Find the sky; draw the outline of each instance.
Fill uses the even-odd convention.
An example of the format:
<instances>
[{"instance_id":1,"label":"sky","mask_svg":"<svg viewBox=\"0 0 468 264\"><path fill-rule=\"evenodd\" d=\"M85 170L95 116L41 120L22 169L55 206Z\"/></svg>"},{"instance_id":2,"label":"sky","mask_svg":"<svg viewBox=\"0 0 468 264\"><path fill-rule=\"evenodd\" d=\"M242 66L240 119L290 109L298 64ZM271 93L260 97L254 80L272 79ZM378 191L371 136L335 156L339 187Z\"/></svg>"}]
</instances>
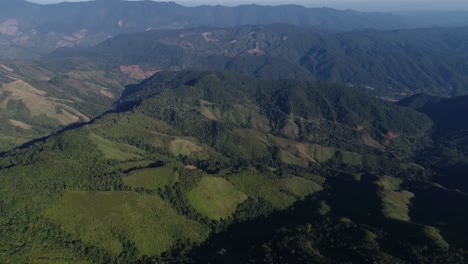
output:
<instances>
[{"instance_id":1,"label":"sky","mask_svg":"<svg viewBox=\"0 0 468 264\"><path fill-rule=\"evenodd\" d=\"M190 6L205 4L218 5L216 4L231 6L243 4L252 4L252 3L265 5L292 4L297 4L309 7L330 7L340 9L352 9L364 11L402 11L425 10L468 10L468 0L408 0L404 1L400 0L217 0L164 0L167 1L173 1L183 5ZM62 2L64 0L27 0L31 2L42 3L41 4ZM72 2L81 1L79 0L66 0Z\"/></svg>"}]
</instances>

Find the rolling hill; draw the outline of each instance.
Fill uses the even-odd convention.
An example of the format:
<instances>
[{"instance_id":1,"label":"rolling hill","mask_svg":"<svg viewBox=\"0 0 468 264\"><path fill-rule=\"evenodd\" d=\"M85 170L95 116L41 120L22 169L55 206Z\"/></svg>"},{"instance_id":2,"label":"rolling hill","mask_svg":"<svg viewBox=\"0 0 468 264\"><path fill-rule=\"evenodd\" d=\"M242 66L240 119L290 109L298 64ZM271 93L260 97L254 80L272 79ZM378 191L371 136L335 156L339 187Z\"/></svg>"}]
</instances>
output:
<instances>
[{"instance_id":1,"label":"rolling hill","mask_svg":"<svg viewBox=\"0 0 468 264\"><path fill-rule=\"evenodd\" d=\"M436 95L465 95L467 84L465 61L467 50L463 44L467 37L466 28L448 29L422 29L378 32L372 31L345 33L332 33L280 24L265 26L247 26L220 29L210 28L152 31L119 36L92 47L79 49L60 49L40 60L0 60L0 83L6 85L21 80L83 114L91 119L108 110L119 98L125 86L133 84L150 77L155 73L164 70L205 70L228 71L251 75L263 79L329 80L345 83L350 87L357 87L371 95L393 100L415 93L424 92ZM6 134L4 146L0 150L8 150L24 141L12 140L10 132ZM58 129L49 129L33 136L29 135L24 137L30 139L48 135ZM28 124L28 119L11 119ZM9 127L12 122L5 122ZM25 131L19 130L19 135Z\"/></svg>"},{"instance_id":2,"label":"rolling hill","mask_svg":"<svg viewBox=\"0 0 468 264\"><path fill-rule=\"evenodd\" d=\"M64 61L40 61L6 60L0 61L0 109L1 115L4 120L0 125L0 151L7 151L28 141L47 136L67 126L88 121L109 110L118 99L126 84L134 84L149 76L152 72L145 73L141 68L106 68L96 62L82 59L72 59Z\"/></svg>"},{"instance_id":3,"label":"rolling hill","mask_svg":"<svg viewBox=\"0 0 468 264\"><path fill-rule=\"evenodd\" d=\"M150 263L166 261L182 263L216 261L283 263L300 259L317 259L318 263L351 261L415 263L441 263L448 259L461 264L467 256L466 230L461 223L467 219L466 214L453 214L468 205L465 194L431 182L432 170L414 163L414 155L427 146L433 123L424 114L368 96L348 87L325 82L259 80L239 75L224 73L182 71L159 73L147 80L126 90L113 112L105 114L81 127L67 130L19 149L8 152L0 157L0 205L3 213L0 217L0 261L5 262L47 262L90 263L133 262ZM430 198L436 194L441 205L433 208Z\"/></svg>"}]
</instances>

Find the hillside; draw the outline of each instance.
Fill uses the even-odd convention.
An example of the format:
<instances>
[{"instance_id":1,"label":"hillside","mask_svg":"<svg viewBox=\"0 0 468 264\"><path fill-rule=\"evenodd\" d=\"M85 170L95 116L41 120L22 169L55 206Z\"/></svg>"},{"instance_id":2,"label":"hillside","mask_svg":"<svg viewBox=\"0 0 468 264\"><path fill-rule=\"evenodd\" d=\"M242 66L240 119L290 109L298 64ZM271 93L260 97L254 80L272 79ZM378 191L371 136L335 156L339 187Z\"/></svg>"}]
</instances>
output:
<instances>
[{"instance_id":1,"label":"hillside","mask_svg":"<svg viewBox=\"0 0 468 264\"><path fill-rule=\"evenodd\" d=\"M465 43L468 38L468 28L444 28L384 31L368 31L345 33L330 33L284 25L269 25L219 29L212 28L154 31L119 36L87 49L60 49L51 54L50 58L76 57L99 58L116 67L120 65L139 65L162 70L179 70L183 69L202 70L231 71L269 79L315 79L336 81L361 88L374 95L397 99L420 92L446 96L463 95L467 93L468 81L465 63L468 52Z\"/></svg>"},{"instance_id":2,"label":"hillside","mask_svg":"<svg viewBox=\"0 0 468 264\"><path fill-rule=\"evenodd\" d=\"M468 109L468 97L464 96L449 98L431 96L424 94L420 94L401 100L398 104L411 107L425 114L433 120L434 126L433 138L435 142L433 147L423 151L420 155L423 163L432 164L433 168L439 173L437 181L452 188L461 190L465 192L468 191L468 181L465 174L468 170L468 120L465 114Z\"/></svg>"},{"instance_id":3,"label":"hillside","mask_svg":"<svg viewBox=\"0 0 468 264\"><path fill-rule=\"evenodd\" d=\"M424 92L436 95L457 95L466 94L467 80L466 67L463 67L467 51L463 44L467 37L466 28L450 29L423 29L379 32L373 31L334 34L310 29L278 24L266 26L246 26L222 29L206 28L152 31L119 36L92 47L76 49L60 49L40 60L0 60L0 83L6 85L20 80L56 99L91 119L108 110L119 97L125 86L133 84L150 77L155 73L164 70L205 70L228 71L251 75L263 79L331 80L345 83L350 87L359 88L371 95L393 100L415 93ZM11 122L4 122L6 133L0 151L6 151L25 141L12 138ZM48 135L61 127L56 127L31 135L30 131L16 130L19 136L30 139ZM28 119L12 119L28 125ZM36 120L39 126L51 126L47 123L40 124L40 120Z\"/></svg>"},{"instance_id":4,"label":"hillside","mask_svg":"<svg viewBox=\"0 0 468 264\"><path fill-rule=\"evenodd\" d=\"M96 44L108 38L131 32L141 32L153 29L175 29L202 26L233 27L242 25L284 23L307 27L319 27L327 30L342 31L366 28L387 29L398 28L402 24L397 16L380 13L365 13L353 11L342 11L326 8L306 8L294 5L276 6L269 6L247 5L235 7L211 6L187 7L171 2L137 1L88 1L42 5L34 4L21 0L15 1L1 1L0 6L0 58L36 58L59 47L66 47Z\"/></svg>"},{"instance_id":5,"label":"hillside","mask_svg":"<svg viewBox=\"0 0 468 264\"><path fill-rule=\"evenodd\" d=\"M95 60L74 59L64 61L46 60L41 61L5 60L0 61L0 114L4 121L0 125L0 152L7 151L28 141L49 135L67 126L87 121L96 117L109 110L118 99L125 86L130 84L134 84L154 73L146 73L140 68L107 68Z\"/></svg>"},{"instance_id":6,"label":"hillside","mask_svg":"<svg viewBox=\"0 0 468 264\"><path fill-rule=\"evenodd\" d=\"M448 98L431 96L424 94L419 94L403 99L397 104L409 107L424 113L432 119L436 125L437 132L442 133L452 131L462 132L468 130L468 118L465 114L468 110L468 96L463 96Z\"/></svg>"},{"instance_id":7,"label":"hillside","mask_svg":"<svg viewBox=\"0 0 468 264\"><path fill-rule=\"evenodd\" d=\"M302 259L317 259L318 263L335 263L339 261L393 263L442 263L448 259L461 264L467 256L466 228L460 225L468 219L465 214L453 215L455 211L464 213L468 203L465 194L430 182L432 171L414 163L413 155L426 144L433 123L423 114L367 96L353 89L326 82L271 81L224 73L199 72L160 73L139 85L127 89L114 112L108 113L79 128L67 130L23 148L6 153L0 157L0 205L3 213L0 217L0 262L130 263L178 262L183 263L217 261L282 263ZM430 204L432 194L438 196L440 208Z\"/></svg>"}]
</instances>

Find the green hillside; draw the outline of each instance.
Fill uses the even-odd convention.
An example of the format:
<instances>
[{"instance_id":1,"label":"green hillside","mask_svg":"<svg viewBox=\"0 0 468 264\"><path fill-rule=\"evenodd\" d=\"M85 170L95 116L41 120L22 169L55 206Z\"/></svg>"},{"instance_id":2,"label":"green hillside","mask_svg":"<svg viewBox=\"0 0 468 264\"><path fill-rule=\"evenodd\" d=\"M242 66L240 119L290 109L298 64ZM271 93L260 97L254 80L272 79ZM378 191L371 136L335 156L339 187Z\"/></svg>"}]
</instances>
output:
<instances>
[{"instance_id":1,"label":"green hillside","mask_svg":"<svg viewBox=\"0 0 468 264\"><path fill-rule=\"evenodd\" d=\"M95 118L111 108L119 98L125 87L130 87L160 71L209 70L236 72L264 79L328 80L342 82L349 88L360 89L368 94L392 101L416 93L422 92L443 96L462 95L467 93L468 82L466 69L463 65L468 50L462 45L468 37L467 28L443 28L379 31L328 32L282 24L242 26L231 28L210 28L150 30L146 32L121 35L107 40L95 46L76 48L61 48L38 60L0 60L0 80L3 105L13 100L10 107L15 109L24 104L31 111L36 112L39 101L47 105L36 114L8 117L9 113L1 115L6 118L1 127L0 151L7 151L24 143L53 133L67 125ZM201 105L204 114L211 119L219 119L219 110L208 101ZM30 86L40 92L10 96L17 88ZM229 113L231 120L245 119L244 109ZM283 131L291 135L299 131L290 121ZM183 145L174 143L174 151L187 150L187 144ZM282 157L296 164L300 161L283 152ZM365 136L369 145L380 146L373 139ZM259 125L264 126L263 121L253 120ZM354 117L344 116L345 120ZM344 115L349 112L344 108Z\"/></svg>"},{"instance_id":2,"label":"green hillside","mask_svg":"<svg viewBox=\"0 0 468 264\"><path fill-rule=\"evenodd\" d=\"M429 144L432 122L425 115L363 94L355 90L332 83L296 81L269 81L225 73L169 72L159 74L125 92L114 112L107 113L79 128L69 129L25 147L5 153L0 158L0 263L26 263L38 258L45 263L152 263L156 262L201 263L216 261L225 263L254 262L280 263L314 259L322 263L350 262L407 263L426 263L428 259L449 260L461 264L467 256L467 231L461 223L467 219L466 214L455 215L456 209L468 206L464 193L451 190L431 182L432 170L413 164L415 155ZM432 194L440 200L433 214L430 209ZM454 204L443 208L444 203Z\"/></svg>"}]
</instances>

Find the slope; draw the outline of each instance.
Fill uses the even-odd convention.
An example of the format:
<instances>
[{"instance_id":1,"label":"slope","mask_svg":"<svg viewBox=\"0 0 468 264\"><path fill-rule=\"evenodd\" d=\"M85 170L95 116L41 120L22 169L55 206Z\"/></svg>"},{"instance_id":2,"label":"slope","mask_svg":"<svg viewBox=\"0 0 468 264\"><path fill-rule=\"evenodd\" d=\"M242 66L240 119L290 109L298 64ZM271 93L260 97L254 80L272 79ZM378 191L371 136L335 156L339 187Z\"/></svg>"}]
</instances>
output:
<instances>
[{"instance_id":1,"label":"slope","mask_svg":"<svg viewBox=\"0 0 468 264\"><path fill-rule=\"evenodd\" d=\"M0 151L7 151L28 141L49 135L67 126L88 121L109 110L120 95L125 85L136 83L147 76L135 76L118 68L114 69L105 68L105 63L93 60L74 59L64 61L46 60L39 61L5 60L0 62L0 89L1 93L0 104L2 118L6 121L1 123L0 128L2 132Z\"/></svg>"},{"instance_id":2,"label":"slope","mask_svg":"<svg viewBox=\"0 0 468 264\"><path fill-rule=\"evenodd\" d=\"M427 170L415 171L407 167L413 153L424 143L431 129L431 122L424 115L362 94L349 88L330 83L294 81L264 81L238 75L215 73L172 72L159 74L126 92L115 112L106 114L81 127L62 132L27 147L6 153L0 159L0 204L4 213L0 218L0 259L4 262L29 262L40 252L55 251L55 255L42 254L41 259L47 262L50 258L84 260L94 263L124 262L187 261L184 255L194 249L195 259L215 256L198 253L196 245L213 245L208 236L230 231L232 226L238 236L262 234L270 225L261 225L261 221L283 224L292 219L297 219L301 225L313 220L323 218L338 229L337 220L345 216L360 229L370 226L378 236L362 241L364 246L379 241L392 229L416 237L400 245L401 237L395 235L386 240L383 249L376 247L366 252L349 249L360 257L369 254L375 259L382 254L409 262L414 258L424 256L424 248L438 257L449 256L460 260L463 256L465 231L452 219L446 219L455 229L443 229L436 222L419 216L430 213L427 209L429 192L438 192L441 201L458 198L462 207L466 205L461 195L435 186L425 188ZM402 190L415 193L418 202L410 207L406 195L397 195ZM367 146L363 136L374 137L383 147ZM206 207L213 197L229 207ZM301 203L308 208L320 205L314 214L303 214ZM337 260L323 248L319 249L324 259L330 261ZM403 255L387 248L399 247L412 249ZM400 179L387 186L385 175L392 175ZM342 261L356 259L339 251ZM386 208L393 202L399 204L390 213ZM402 223L391 220L406 214ZM226 256L245 257L230 251ZM249 225L255 225L258 232L250 232ZM454 249L443 247L444 243L454 245ZM137 176L152 171L154 176ZM161 177L155 185L151 177ZM338 230L332 237L340 238ZM314 232L312 239L320 239Z\"/></svg>"}]
</instances>

